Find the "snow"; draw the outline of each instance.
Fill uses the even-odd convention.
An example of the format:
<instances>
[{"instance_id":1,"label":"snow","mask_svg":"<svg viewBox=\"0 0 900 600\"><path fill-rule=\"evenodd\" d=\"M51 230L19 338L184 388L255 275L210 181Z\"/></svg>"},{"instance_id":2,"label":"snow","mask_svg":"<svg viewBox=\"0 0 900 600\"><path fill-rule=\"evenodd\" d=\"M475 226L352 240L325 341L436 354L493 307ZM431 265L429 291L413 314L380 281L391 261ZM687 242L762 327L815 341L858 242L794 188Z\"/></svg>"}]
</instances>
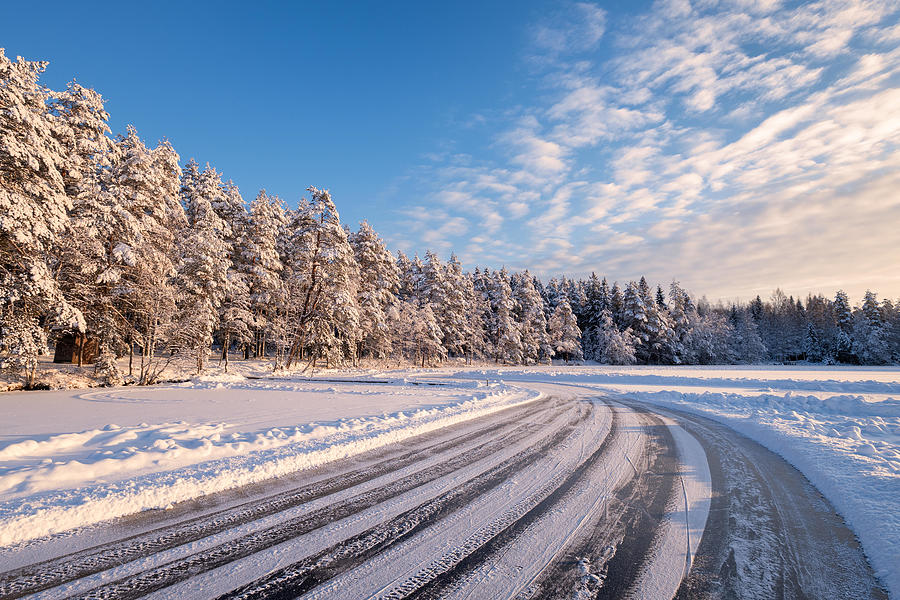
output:
<instances>
[{"instance_id":1,"label":"snow","mask_svg":"<svg viewBox=\"0 0 900 600\"><path fill-rule=\"evenodd\" d=\"M454 377L499 378L522 385L529 381L552 381L602 390L614 397L620 396L701 414L726 424L787 459L825 495L857 535L875 571L893 597L900 597L900 572L897 568L897 558L900 554L900 370L895 368L781 367L629 367L581 366L568 368L561 367L481 369L458 372Z\"/></svg>"},{"instance_id":2,"label":"snow","mask_svg":"<svg viewBox=\"0 0 900 600\"><path fill-rule=\"evenodd\" d=\"M900 575L895 562L900 553L900 370L893 368L780 367L626 367L561 365L542 367L416 369L391 371L363 370L323 373L320 379L259 377L252 372L209 375L176 385L39 392L17 392L0 395L4 417L0 425L0 545L9 545L104 520L305 469L538 398L544 383L600 392L613 398L628 398L711 417L768 447L797 467L831 502L858 536L875 570L893 597L900 597ZM708 476L700 469L697 480L685 476L685 492L690 504L703 503ZM698 462L692 440L675 432L683 462ZM690 543L694 550L700 534L694 511L703 514L703 505L689 509ZM673 549L684 549L685 540L672 536ZM674 533L683 513L670 513Z\"/></svg>"},{"instance_id":3,"label":"snow","mask_svg":"<svg viewBox=\"0 0 900 600\"><path fill-rule=\"evenodd\" d=\"M501 384L469 381L450 386L418 386L402 381L391 383L352 383L305 380L245 380L236 376L213 376L178 385L137 388L116 388L99 391L23 392L5 394L0 401L7 417L0 425L0 545L8 545L147 509L166 508L173 503L306 469L535 399L540 394Z\"/></svg>"},{"instance_id":4,"label":"snow","mask_svg":"<svg viewBox=\"0 0 900 600\"><path fill-rule=\"evenodd\" d=\"M651 598L663 598L674 597L683 578L689 571L702 537L709 514L712 492L712 481L705 453L698 441L689 434L672 419L664 418L664 422L671 432L679 454L679 476L683 502L670 507L667 511L661 530L663 534L656 547L656 558L645 568L635 587Z\"/></svg>"}]
</instances>

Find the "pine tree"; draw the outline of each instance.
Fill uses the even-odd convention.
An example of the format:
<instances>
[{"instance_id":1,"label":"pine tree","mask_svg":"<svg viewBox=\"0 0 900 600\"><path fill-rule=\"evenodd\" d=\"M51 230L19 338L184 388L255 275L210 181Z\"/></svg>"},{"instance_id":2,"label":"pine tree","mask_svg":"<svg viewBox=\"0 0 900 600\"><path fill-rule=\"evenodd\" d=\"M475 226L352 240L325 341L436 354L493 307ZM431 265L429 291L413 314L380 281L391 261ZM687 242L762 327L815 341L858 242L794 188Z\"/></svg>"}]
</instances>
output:
<instances>
[{"instance_id":1,"label":"pine tree","mask_svg":"<svg viewBox=\"0 0 900 600\"><path fill-rule=\"evenodd\" d=\"M443 303L439 317L439 321L443 334L443 344L449 355L470 357L475 347L479 345L477 340L481 335L481 325L474 319L472 303L474 299L474 291L471 286L471 282L466 276L456 255L452 254L444 270L444 286ZM472 331L473 327L479 331Z\"/></svg>"},{"instance_id":2,"label":"pine tree","mask_svg":"<svg viewBox=\"0 0 900 600\"><path fill-rule=\"evenodd\" d=\"M15 62L10 61L0 48L0 186L0 323L0 346L6 347L11 358L5 361L7 368L24 371L27 385L34 386L37 356L46 352L46 333L39 322L44 317L67 329L83 332L85 328L84 316L65 299L49 263L69 225L67 213L73 206L66 192L66 175L69 171L70 155L65 144L65 127L48 109L49 92L37 82L47 63L26 61L20 58Z\"/></svg>"},{"instance_id":3,"label":"pine tree","mask_svg":"<svg viewBox=\"0 0 900 600\"><path fill-rule=\"evenodd\" d=\"M808 323L804 340L804 351L806 356L806 360L812 362L822 362L824 355L819 333L816 327L811 322Z\"/></svg>"},{"instance_id":4,"label":"pine tree","mask_svg":"<svg viewBox=\"0 0 900 600\"><path fill-rule=\"evenodd\" d=\"M279 240L281 232L286 228L287 218L282 201L276 196L272 197L267 195L265 190L261 190L250 206L250 212L246 235L241 250L241 263L248 266L247 279L249 293L250 309L253 315L255 353L257 357L266 355L267 340L275 339L275 329L280 325L277 318L279 306L284 306L284 290L281 276L283 266L279 252Z\"/></svg>"},{"instance_id":5,"label":"pine tree","mask_svg":"<svg viewBox=\"0 0 900 600\"><path fill-rule=\"evenodd\" d=\"M585 286L586 292L586 311L585 319L586 325L582 341L584 356L591 359L598 360L600 351L599 345L601 320L603 311L608 310L610 301L608 284L605 278L599 280L594 272Z\"/></svg>"},{"instance_id":6,"label":"pine tree","mask_svg":"<svg viewBox=\"0 0 900 600\"><path fill-rule=\"evenodd\" d=\"M646 300L647 293L643 293L640 284L631 281L627 286L623 295L623 325L622 329L630 329L637 340L636 355L639 361L648 362L651 354L649 321L648 314L648 306ZM645 281L643 287L647 287Z\"/></svg>"},{"instance_id":7,"label":"pine tree","mask_svg":"<svg viewBox=\"0 0 900 600\"><path fill-rule=\"evenodd\" d=\"M700 305L698 309L699 318L694 327L692 334L692 352L695 364L720 364L734 362L735 358L731 353L731 347L729 342L732 336L732 328L726 317L719 312L705 309Z\"/></svg>"},{"instance_id":8,"label":"pine tree","mask_svg":"<svg viewBox=\"0 0 900 600\"><path fill-rule=\"evenodd\" d=\"M833 343L835 348L837 360L841 362L856 362L852 350L853 317L852 312L847 294L843 290L839 290L836 294L832 305L832 309L837 326L837 330L835 339Z\"/></svg>"},{"instance_id":9,"label":"pine tree","mask_svg":"<svg viewBox=\"0 0 900 600\"><path fill-rule=\"evenodd\" d=\"M420 302L432 308L443 336L442 344L450 355L462 355L465 343L464 314L465 309L459 286L462 284L461 270L451 273L449 265L445 266L434 252L427 250L425 261L420 269L421 275L419 287ZM460 266L456 263L456 270Z\"/></svg>"},{"instance_id":10,"label":"pine tree","mask_svg":"<svg viewBox=\"0 0 900 600\"><path fill-rule=\"evenodd\" d=\"M733 334L731 338L731 354L737 362L749 364L762 362L767 357L767 350L757 330L757 323L749 310L737 310L735 321L733 325Z\"/></svg>"},{"instance_id":11,"label":"pine tree","mask_svg":"<svg viewBox=\"0 0 900 600\"><path fill-rule=\"evenodd\" d=\"M475 357L485 357L491 353L488 340L487 328L491 312L491 307L486 295L479 291L476 285L476 276L466 274L463 289L466 306L465 315L465 351L468 364Z\"/></svg>"},{"instance_id":12,"label":"pine tree","mask_svg":"<svg viewBox=\"0 0 900 600\"><path fill-rule=\"evenodd\" d=\"M619 331L614 322L610 310L605 308L601 313L597 329L596 340L597 348L595 359L601 363L613 365L629 365L635 363L635 347L637 340L629 330Z\"/></svg>"},{"instance_id":13,"label":"pine tree","mask_svg":"<svg viewBox=\"0 0 900 600\"><path fill-rule=\"evenodd\" d=\"M692 337L694 324L698 317L694 305L686 291L682 288L678 282L673 280L669 290L669 314L672 325L672 334L671 338L673 362L677 364L693 362L692 350Z\"/></svg>"},{"instance_id":14,"label":"pine tree","mask_svg":"<svg viewBox=\"0 0 900 600\"><path fill-rule=\"evenodd\" d=\"M489 337L497 362L512 364L519 364L523 362L524 355L519 323L515 320L516 305L512 295L508 274L505 268L495 273L490 282L489 295L491 310L491 319L489 323Z\"/></svg>"},{"instance_id":15,"label":"pine tree","mask_svg":"<svg viewBox=\"0 0 900 600\"><path fill-rule=\"evenodd\" d=\"M116 147L109 135L108 117L102 98L97 92L72 82L63 93L52 93L51 111L64 126L64 144L68 154L67 169L64 175L66 191L72 202L69 218L70 233L60 240L58 262L54 269L58 272L67 300L84 315L87 331L99 341L101 351L105 349L113 355L124 351L129 324L119 309L115 283L121 271L118 263L121 256L119 243L136 236L129 235L131 216L122 210L110 193L110 169L116 156ZM76 355L74 359L81 367L87 335L75 331ZM110 374L105 381L120 381L119 374Z\"/></svg>"},{"instance_id":16,"label":"pine tree","mask_svg":"<svg viewBox=\"0 0 900 600\"><path fill-rule=\"evenodd\" d=\"M556 354L563 356L567 364L572 360L581 360L582 356L581 343L581 332L577 324L577 320L566 298L560 300L549 321L550 342Z\"/></svg>"},{"instance_id":17,"label":"pine tree","mask_svg":"<svg viewBox=\"0 0 900 600\"><path fill-rule=\"evenodd\" d=\"M875 293L867 290L857 318L853 336L853 346L854 352L864 364L887 364L891 358L890 344L887 338L887 331L880 306Z\"/></svg>"},{"instance_id":18,"label":"pine tree","mask_svg":"<svg viewBox=\"0 0 900 600\"><path fill-rule=\"evenodd\" d=\"M399 298L403 300L415 299L417 302L421 296L421 292L423 273L423 265L417 255L411 260L402 252L398 250L397 257L397 264L400 276L400 286L398 294Z\"/></svg>"},{"instance_id":19,"label":"pine tree","mask_svg":"<svg viewBox=\"0 0 900 600\"><path fill-rule=\"evenodd\" d=\"M656 302L657 306L661 309L666 309L668 308L665 300L665 296L661 286L658 285L656 292Z\"/></svg>"},{"instance_id":20,"label":"pine tree","mask_svg":"<svg viewBox=\"0 0 900 600\"><path fill-rule=\"evenodd\" d=\"M515 315L520 327L520 335L523 352L523 363L532 364L550 359L553 355L553 350L550 344L543 299L533 285L533 277L526 271L521 274L514 274L511 280L511 287L516 308Z\"/></svg>"},{"instance_id":21,"label":"pine tree","mask_svg":"<svg viewBox=\"0 0 900 600\"><path fill-rule=\"evenodd\" d=\"M181 346L195 357L198 375L203 372L213 340L213 335L219 324L220 316L219 310L222 305L229 287L230 249L227 241L225 224L213 208L212 202L222 197L222 184L220 175L208 166L199 176L187 179L182 188L182 196L189 222L189 228L181 242L181 261L178 274L180 311L179 328Z\"/></svg>"},{"instance_id":22,"label":"pine tree","mask_svg":"<svg viewBox=\"0 0 900 600\"><path fill-rule=\"evenodd\" d=\"M435 362L443 359L445 351L441 341L443 335L433 312L428 304L421 305L416 301L412 299L400 301L397 318L398 324L399 345L402 349L402 354L424 367Z\"/></svg>"},{"instance_id":23,"label":"pine tree","mask_svg":"<svg viewBox=\"0 0 900 600\"><path fill-rule=\"evenodd\" d=\"M625 305L623 296L617 282L614 282L613 286L610 292L610 301L609 308L616 325L621 329L626 326L627 328L625 314Z\"/></svg>"},{"instance_id":24,"label":"pine tree","mask_svg":"<svg viewBox=\"0 0 900 600\"><path fill-rule=\"evenodd\" d=\"M210 203L223 225L223 239L227 248L228 258L232 266L227 275L227 283L221 305L219 331L222 342L222 358L225 363L225 372L228 370L228 353L232 343L244 349L244 355L248 356L248 348L253 339L256 322L253 311L250 288L253 277L253 264L246 259L244 248L251 242L247 239L250 234L250 218L238 188L230 179L222 187L222 194L218 199L218 204Z\"/></svg>"},{"instance_id":25,"label":"pine tree","mask_svg":"<svg viewBox=\"0 0 900 600\"><path fill-rule=\"evenodd\" d=\"M360 279L357 294L357 304L359 308L360 333L357 355L367 354L377 358L388 357L392 351L392 334L389 322L390 308L398 302L397 293L399 289L399 269L383 241L367 222L363 220L357 233L349 235L348 240L352 247L359 270Z\"/></svg>"},{"instance_id":26,"label":"pine tree","mask_svg":"<svg viewBox=\"0 0 900 600\"><path fill-rule=\"evenodd\" d=\"M763 303L760 296L759 295L751 302L750 309L751 314L756 323L759 324L763 317L764 309Z\"/></svg>"},{"instance_id":27,"label":"pine tree","mask_svg":"<svg viewBox=\"0 0 900 600\"><path fill-rule=\"evenodd\" d=\"M128 225L120 230L123 236L112 249L112 264L104 276L118 287L117 302L130 325L126 334L129 352L136 343L141 350L139 384L150 384L156 381L170 358L161 358L158 352L173 341L176 330L176 290L174 286L178 256L176 239L187 225L183 208L179 201L180 173L177 154L168 142L162 142L152 150L145 145L134 128L129 126L126 135L118 138L113 162L108 173L110 202L115 207L118 225Z\"/></svg>"},{"instance_id":28,"label":"pine tree","mask_svg":"<svg viewBox=\"0 0 900 600\"><path fill-rule=\"evenodd\" d=\"M314 365L318 359L324 359L328 365L335 364L354 351L358 333L359 316L356 302L358 279L358 269L346 230L341 226L339 215L328 191L309 187L310 198L302 200L290 223L288 241L290 253L285 263L285 277L287 297L287 321L291 341L285 367L289 367L305 353Z\"/></svg>"}]
</instances>

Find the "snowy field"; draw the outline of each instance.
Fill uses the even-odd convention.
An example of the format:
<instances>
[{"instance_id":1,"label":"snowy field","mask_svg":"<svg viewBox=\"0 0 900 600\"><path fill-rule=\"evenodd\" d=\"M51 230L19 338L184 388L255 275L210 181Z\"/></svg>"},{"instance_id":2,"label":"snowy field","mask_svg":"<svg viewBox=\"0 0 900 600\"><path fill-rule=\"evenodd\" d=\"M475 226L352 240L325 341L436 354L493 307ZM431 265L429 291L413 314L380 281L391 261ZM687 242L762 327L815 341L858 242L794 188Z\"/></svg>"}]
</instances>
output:
<instances>
[{"instance_id":1,"label":"snowy field","mask_svg":"<svg viewBox=\"0 0 900 600\"><path fill-rule=\"evenodd\" d=\"M858 536L876 572L893 597L900 597L900 442L900 377L898 369L791 367L643 367L557 366L530 368L455 368L387 371L365 370L319 373L319 379L213 377L175 385L44 392L15 392L0 395L5 417L0 424L0 545L19 545L28 540L96 522L307 469L537 399L547 383L616 398L630 399L712 417L776 452L800 470L828 498Z\"/></svg>"}]
</instances>

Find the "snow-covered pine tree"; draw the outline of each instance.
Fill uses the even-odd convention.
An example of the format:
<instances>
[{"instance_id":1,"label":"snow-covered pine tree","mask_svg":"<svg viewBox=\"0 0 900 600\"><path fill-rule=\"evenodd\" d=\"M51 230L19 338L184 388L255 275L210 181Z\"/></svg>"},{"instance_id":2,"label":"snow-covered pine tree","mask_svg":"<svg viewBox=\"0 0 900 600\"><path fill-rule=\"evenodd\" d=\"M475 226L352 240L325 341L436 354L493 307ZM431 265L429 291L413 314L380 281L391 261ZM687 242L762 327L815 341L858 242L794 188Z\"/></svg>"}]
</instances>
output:
<instances>
[{"instance_id":1,"label":"snow-covered pine tree","mask_svg":"<svg viewBox=\"0 0 900 600\"><path fill-rule=\"evenodd\" d=\"M73 202L69 215L70 233L60 240L56 269L68 300L83 313L89 335L99 340L100 350L112 353L113 358L125 349L128 329L130 325L118 306L116 285L118 260L113 251L121 241L135 237L128 234L133 217L119 207L109 192L109 174L116 148L109 134L108 117L101 95L72 81L64 92L54 92L50 109L63 125L64 142L69 158L65 174L66 192ZM75 360L81 367L87 334L72 331L75 336ZM106 381L119 381L118 373L109 373Z\"/></svg>"},{"instance_id":2,"label":"snow-covered pine tree","mask_svg":"<svg viewBox=\"0 0 900 600\"><path fill-rule=\"evenodd\" d=\"M677 350L677 344L674 337L673 323L665 306L660 304L652 297L652 293L648 288L644 301L647 311L647 331L649 336L648 353L648 362L655 364L675 364L678 358L676 354ZM642 279L646 287L646 282Z\"/></svg>"},{"instance_id":3,"label":"snow-covered pine tree","mask_svg":"<svg viewBox=\"0 0 900 600\"><path fill-rule=\"evenodd\" d=\"M617 365L629 365L635 363L635 348L637 340L630 330L619 331L608 308L601 310L596 332L596 349L595 360L604 364Z\"/></svg>"},{"instance_id":4,"label":"snow-covered pine tree","mask_svg":"<svg viewBox=\"0 0 900 600\"><path fill-rule=\"evenodd\" d=\"M835 358L841 362L855 362L856 358L853 354L852 344L853 345L852 337L854 325L852 311L847 294L843 290L839 290L836 294L832 305L832 309L837 328L833 345L835 349Z\"/></svg>"},{"instance_id":5,"label":"snow-covered pine tree","mask_svg":"<svg viewBox=\"0 0 900 600\"><path fill-rule=\"evenodd\" d=\"M583 329L586 325L587 295L582 281L570 279L563 277L563 285L566 297L569 302L571 308L577 319L579 328Z\"/></svg>"},{"instance_id":6,"label":"snow-covered pine tree","mask_svg":"<svg viewBox=\"0 0 900 600\"><path fill-rule=\"evenodd\" d=\"M582 360L581 339L581 332L577 324L577 320L566 298L562 298L555 309L549 321L549 327L550 343L557 355L561 355L565 360L567 364L572 360Z\"/></svg>"},{"instance_id":7,"label":"snow-covered pine tree","mask_svg":"<svg viewBox=\"0 0 900 600\"><path fill-rule=\"evenodd\" d=\"M399 339L397 344L402 350L402 355L423 367L438 362L444 358L445 350L441 342L443 335L433 311L429 304L421 304L413 299L403 300L398 303L397 332Z\"/></svg>"},{"instance_id":8,"label":"snow-covered pine tree","mask_svg":"<svg viewBox=\"0 0 900 600\"><path fill-rule=\"evenodd\" d=\"M176 292L174 281L178 257L176 239L187 225L183 208L179 201L180 171L177 154L168 142L162 142L154 149L147 148L133 127L129 126L126 135L118 137L117 148L109 174L109 191L118 210L125 211L134 222L129 223L128 235L135 235L117 243L113 250L120 273L117 283L121 292L119 298L132 326L128 341L129 349L135 344L141 349L139 384L150 384L156 381L170 358L160 359L159 350L170 345L176 332Z\"/></svg>"},{"instance_id":9,"label":"snow-covered pine tree","mask_svg":"<svg viewBox=\"0 0 900 600\"><path fill-rule=\"evenodd\" d=\"M595 273L592 273L585 287L586 299L585 318L586 326L583 334L582 343L585 358L599 360L598 356L599 352L598 344L601 315L609 307L609 289L605 278L599 280Z\"/></svg>"},{"instance_id":10,"label":"snow-covered pine tree","mask_svg":"<svg viewBox=\"0 0 900 600\"><path fill-rule=\"evenodd\" d=\"M364 354L377 358L387 358L392 352L392 343L393 333L390 328L389 315L392 307L398 302L397 293L399 289L399 272L397 264L382 240L366 221L363 221L356 233L351 234L349 238L359 270L359 285L357 293L357 304L359 308L360 335L357 350L357 359Z\"/></svg>"},{"instance_id":11,"label":"snow-covered pine tree","mask_svg":"<svg viewBox=\"0 0 900 600\"><path fill-rule=\"evenodd\" d=\"M473 350L472 346L477 344L478 335L470 329L478 324L473 319L471 304L473 300L474 292L471 288L471 283L467 278L458 259L454 253L450 258L444 269L444 286L443 305L438 316L443 335L443 344L449 355L470 357Z\"/></svg>"},{"instance_id":12,"label":"snow-covered pine tree","mask_svg":"<svg viewBox=\"0 0 900 600\"><path fill-rule=\"evenodd\" d=\"M225 371L228 371L228 351L233 344L244 350L244 357L249 354L249 347L253 340L253 333L256 325L250 295L250 287L253 277L253 264L246 259L245 247L249 244L250 226L250 218L237 186L230 180L223 185L221 202L212 205L213 209L222 221L224 238L228 251L228 257L232 264L228 272L227 283L220 310L219 336L222 342L222 357L225 363Z\"/></svg>"},{"instance_id":13,"label":"snow-covered pine tree","mask_svg":"<svg viewBox=\"0 0 900 600\"><path fill-rule=\"evenodd\" d=\"M356 303L358 270L347 232L340 223L339 215L328 191L309 187L310 199L302 199L289 227L290 254L285 263L285 275L291 343L285 367L289 367L305 353L313 367L318 359L325 359L328 365L336 364L352 353L357 341L359 325L359 315Z\"/></svg>"},{"instance_id":14,"label":"snow-covered pine tree","mask_svg":"<svg viewBox=\"0 0 900 600\"><path fill-rule=\"evenodd\" d=\"M283 266L279 253L279 240L281 231L286 228L287 219L283 203L277 196L270 196L262 189L251 203L247 231L241 249L241 263L248 266L247 281L249 289L250 309L253 315L253 324L254 356L266 356L267 341L274 338L272 329L279 324L277 318L279 307L284 305L283 285L281 277Z\"/></svg>"},{"instance_id":15,"label":"snow-covered pine tree","mask_svg":"<svg viewBox=\"0 0 900 600\"><path fill-rule=\"evenodd\" d=\"M650 355L650 334L648 322L648 307L638 283L630 281L626 287L623 297L623 325L622 330L629 328L637 340L636 355L639 361L648 362Z\"/></svg>"},{"instance_id":16,"label":"snow-covered pine tree","mask_svg":"<svg viewBox=\"0 0 900 600\"><path fill-rule=\"evenodd\" d=\"M49 92L37 82L47 63L27 61L20 58L15 62L10 61L0 48L0 324L0 347L5 347L9 358L1 365L25 373L26 385L34 386L38 355L46 352L46 331L41 323L41 318L74 331L85 331L84 316L66 300L48 263L49 257L55 256L59 239L67 230L71 199L65 190L70 157L65 144L65 132L69 129L48 111Z\"/></svg>"},{"instance_id":17,"label":"snow-covered pine tree","mask_svg":"<svg viewBox=\"0 0 900 600\"><path fill-rule=\"evenodd\" d=\"M500 363L519 364L523 361L523 349L519 323L515 319L515 301L512 296L508 273L504 267L499 271L495 272L489 283L489 296L491 308L491 319L488 330L492 348L495 354L495 360Z\"/></svg>"},{"instance_id":18,"label":"snow-covered pine tree","mask_svg":"<svg viewBox=\"0 0 900 600\"><path fill-rule=\"evenodd\" d=\"M109 117L100 94L73 81L69 84L64 92L51 92L50 110L62 126L58 130L61 134L68 158L65 171L63 173L67 194L74 200L87 191L91 191L91 180L96 176L98 171L109 167L107 156L114 148L113 140L108 136L111 132L108 123Z\"/></svg>"},{"instance_id":19,"label":"snow-covered pine tree","mask_svg":"<svg viewBox=\"0 0 900 600\"><path fill-rule=\"evenodd\" d=\"M487 323L491 313L491 307L486 295L482 293L476 285L476 275L464 274L463 295L466 303L465 318L465 346L464 351L468 364L474 357L484 357L491 354L487 337Z\"/></svg>"},{"instance_id":20,"label":"snow-covered pine tree","mask_svg":"<svg viewBox=\"0 0 900 600\"><path fill-rule=\"evenodd\" d=\"M182 187L182 198L189 221L189 225L181 242L181 259L178 276L179 299L179 346L194 357L198 374L203 372L213 340L213 335L220 323L220 309L229 287L229 270L233 267L229 257L231 249L226 239L226 225L213 208L212 201L220 199L223 193L220 174L208 166L199 176L186 179Z\"/></svg>"},{"instance_id":21,"label":"snow-covered pine tree","mask_svg":"<svg viewBox=\"0 0 900 600\"><path fill-rule=\"evenodd\" d=\"M221 187L221 193L212 203L213 209L222 221L225 229L225 239L230 248L235 248L240 245L248 227L248 215L246 205L238 187L233 181L228 180ZM235 262L234 253L230 258Z\"/></svg>"},{"instance_id":22,"label":"snow-covered pine tree","mask_svg":"<svg viewBox=\"0 0 900 600\"><path fill-rule=\"evenodd\" d=\"M757 330L757 323L748 307L737 310L732 327L732 334L730 340L731 349L730 353L737 362L748 364L763 362L767 356L767 351Z\"/></svg>"},{"instance_id":23,"label":"snow-covered pine tree","mask_svg":"<svg viewBox=\"0 0 900 600\"><path fill-rule=\"evenodd\" d=\"M421 273L420 296L424 303L431 305L432 309L436 311L441 311L445 302L446 288L445 273L445 269L443 264L439 257L431 250L426 250L425 259L422 264Z\"/></svg>"},{"instance_id":24,"label":"snow-covered pine tree","mask_svg":"<svg viewBox=\"0 0 900 600\"><path fill-rule=\"evenodd\" d=\"M511 279L511 287L516 307L516 319L520 326L520 332L523 351L523 363L528 364L549 361L554 352L550 342L543 299L533 284L533 278L527 270L523 273L514 274Z\"/></svg>"},{"instance_id":25,"label":"snow-covered pine tree","mask_svg":"<svg viewBox=\"0 0 900 600\"><path fill-rule=\"evenodd\" d=\"M424 266L416 254L412 260L401 251L397 251L397 263L400 279L400 285L398 296L401 300L405 300L414 299L419 302L421 295L423 272Z\"/></svg>"},{"instance_id":26,"label":"snow-covered pine tree","mask_svg":"<svg viewBox=\"0 0 900 600\"><path fill-rule=\"evenodd\" d=\"M656 292L656 304L658 308L663 309L668 309L665 299L665 295L661 287L658 284Z\"/></svg>"},{"instance_id":27,"label":"snow-covered pine tree","mask_svg":"<svg viewBox=\"0 0 900 600\"><path fill-rule=\"evenodd\" d=\"M706 302L703 298L698 305L698 318L693 327L691 338L691 351L694 364L722 364L734 362L735 357L731 355L731 347L729 343L732 336L732 328L726 316L721 313L706 306Z\"/></svg>"},{"instance_id":28,"label":"snow-covered pine tree","mask_svg":"<svg viewBox=\"0 0 900 600\"><path fill-rule=\"evenodd\" d=\"M891 363L897 363L900 359L900 303L891 302L888 298L882 302L882 313L886 335L890 349L891 355Z\"/></svg>"},{"instance_id":29,"label":"snow-covered pine tree","mask_svg":"<svg viewBox=\"0 0 900 600\"><path fill-rule=\"evenodd\" d=\"M891 357L891 350L887 335L887 331L881 308L874 292L867 290L862 304L856 316L856 321L853 333L853 351L864 364L872 364L877 365L889 363Z\"/></svg>"},{"instance_id":30,"label":"snow-covered pine tree","mask_svg":"<svg viewBox=\"0 0 900 600\"><path fill-rule=\"evenodd\" d=\"M687 292L682 288L678 282L674 281L670 284L668 310L672 328L671 344L673 360L677 364L693 362L692 347L692 335L694 325L698 318L695 308Z\"/></svg>"},{"instance_id":31,"label":"snow-covered pine tree","mask_svg":"<svg viewBox=\"0 0 900 600\"><path fill-rule=\"evenodd\" d=\"M807 362L822 362L824 355L820 334L818 330L813 323L808 322L804 342L804 351Z\"/></svg>"},{"instance_id":32,"label":"snow-covered pine tree","mask_svg":"<svg viewBox=\"0 0 900 600\"><path fill-rule=\"evenodd\" d=\"M609 308L612 316L617 326L622 330L627 329L625 314L625 305L622 292L619 287L617 282L614 283L610 292L610 299Z\"/></svg>"},{"instance_id":33,"label":"snow-covered pine tree","mask_svg":"<svg viewBox=\"0 0 900 600\"><path fill-rule=\"evenodd\" d=\"M559 279L555 277L551 277L544 289L545 316L549 320L558 303L560 298L564 293L562 289L562 285Z\"/></svg>"},{"instance_id":34,"label":"snow-covered pine tree","mask_svg":"<svg viewBox=\"0 0 900 600\"><path fill-rule=\"evenodd\" d=\"M459 292L452 289L461 282L450 274L447 267L434 252L428 250L421 268L420 290L420 303L431 307L443 336L443 345L450 355L461 355L463 350L464 336L461 327L463 322L464 308Z\"/></svg>"}]
</instances>

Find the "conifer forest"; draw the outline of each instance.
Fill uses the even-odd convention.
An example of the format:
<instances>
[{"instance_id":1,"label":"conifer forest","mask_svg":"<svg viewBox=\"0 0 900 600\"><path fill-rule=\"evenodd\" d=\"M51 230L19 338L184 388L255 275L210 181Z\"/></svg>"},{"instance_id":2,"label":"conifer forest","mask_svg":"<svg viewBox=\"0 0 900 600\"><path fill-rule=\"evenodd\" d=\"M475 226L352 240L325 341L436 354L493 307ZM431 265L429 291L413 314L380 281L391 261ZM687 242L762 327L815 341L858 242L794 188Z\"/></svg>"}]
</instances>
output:
<instances>
[{"instance_id":1,"label":"conifer forest","mask_svg":"<svg viewBox=\"0 0 900 600\"><path fill-rule=\"evenodd\" d=\"M811 363L890 364L900 360L900 305L869 291L861 298L815 295L797 299L778 290L748 302L712 302L694 295L677 282L609 281L599 263L590 277L539 278L527 270L513 272L499 265L465 270L454 254L444 259L426 248L421 256L392 253L369 223L344 224L329 191L312 186L295 207L261 189L248 201L230 180L208 163L184 160L167 140L149 145L133 127L113 137L101 94L73 82L64 90L47 89L39 80L46 63L6 57L0 49L0 362L33 386L37 361L63 338L73 341L77 362L88 340L96 346L96 371L109 383L154 383L170 360L186 360L200 373L212 357L269 358L277 369L306 365L337 366L373 359L428 366L452 359L526 365L551 361L594 361L606 364L720 364L806 361Z\"/></svg>"}]
</instances>

